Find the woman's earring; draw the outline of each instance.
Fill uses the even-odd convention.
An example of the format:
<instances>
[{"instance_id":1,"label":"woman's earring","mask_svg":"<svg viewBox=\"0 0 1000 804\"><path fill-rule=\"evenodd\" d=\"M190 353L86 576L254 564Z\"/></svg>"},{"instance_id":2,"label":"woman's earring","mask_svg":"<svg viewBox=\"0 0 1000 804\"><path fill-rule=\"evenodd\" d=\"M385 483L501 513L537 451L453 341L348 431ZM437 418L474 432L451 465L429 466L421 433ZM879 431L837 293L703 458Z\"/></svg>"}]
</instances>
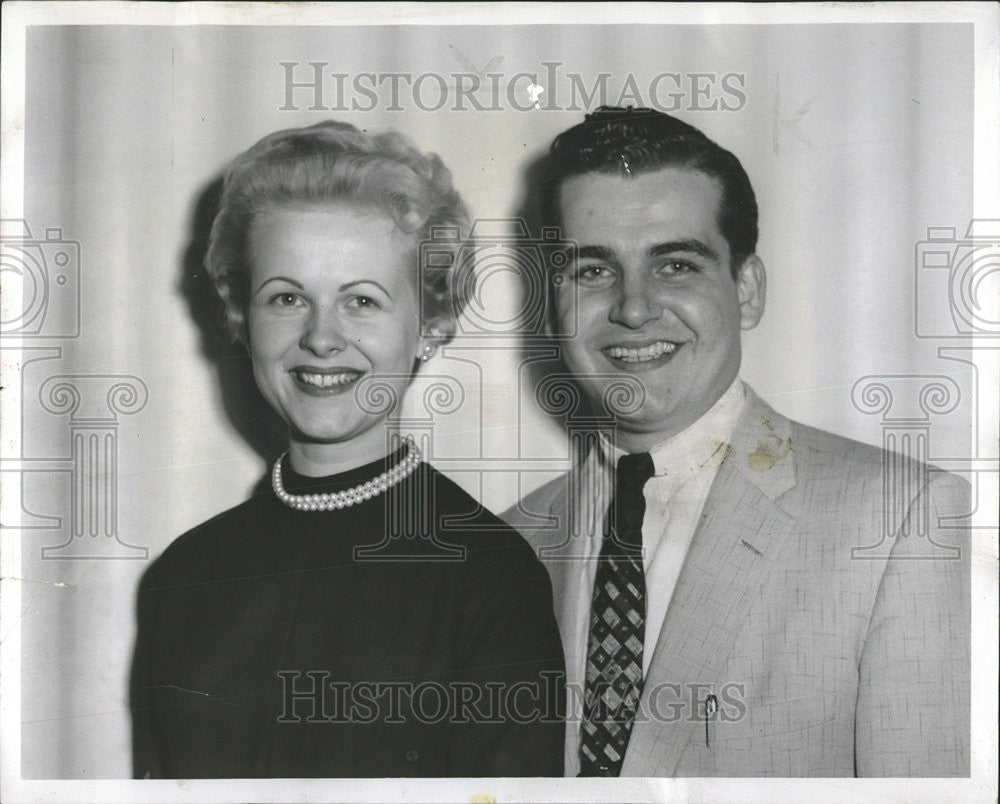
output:
<instances>
[{"instance_id":1,"label":"woman's earring","mask_svg":"<svg viewBox=\"0 0 1000 804\"><path fill-rule=\"evenodd\" d=\"M420 357L420 361L426 362L432 357L437 348L432 345L426 345Z\"/></svg>"}]
</instances>

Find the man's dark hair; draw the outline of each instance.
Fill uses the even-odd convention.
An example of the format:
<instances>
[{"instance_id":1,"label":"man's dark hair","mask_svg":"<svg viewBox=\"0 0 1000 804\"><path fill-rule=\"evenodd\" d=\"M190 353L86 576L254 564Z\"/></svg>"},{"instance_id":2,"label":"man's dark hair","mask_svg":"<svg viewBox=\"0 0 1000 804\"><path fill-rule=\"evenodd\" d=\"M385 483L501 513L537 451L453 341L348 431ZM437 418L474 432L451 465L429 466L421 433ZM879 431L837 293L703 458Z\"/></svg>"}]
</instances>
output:
<instances>
[{"instance_id":1,"label":"man's dark hair","mask_svg":"<svg viewBox=\"0 0 1000 804\"><path fill-rule=\"evenodd\" d=\"M717 215L717 223L730 248L731 268L734 272L744 259L755 252L758 234L758 211L754 193L747 175L738 159L691 125L669 115L652 109L602 107L585 117L585 121L563 132L552 143L544 203L549 222L559 222L559 194L563 182L570 177L592 172L610 173L628 176L651 172L667 167L685 167L702 172L717 179L721 186L721 200Z\"/></svg>"}]
</instances>

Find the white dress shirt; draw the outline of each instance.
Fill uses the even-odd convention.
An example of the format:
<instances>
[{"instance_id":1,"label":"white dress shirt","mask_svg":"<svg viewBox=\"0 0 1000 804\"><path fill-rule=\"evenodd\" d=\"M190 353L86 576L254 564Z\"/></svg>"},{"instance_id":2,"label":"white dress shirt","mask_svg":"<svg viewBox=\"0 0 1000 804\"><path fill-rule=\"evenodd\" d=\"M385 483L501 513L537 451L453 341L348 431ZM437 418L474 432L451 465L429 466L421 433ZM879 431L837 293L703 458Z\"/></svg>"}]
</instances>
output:
<instances>
[{"instance_id":1,"label":"white dress shirt","mask_svg":"<svg viewBox=\"0 0 1000 804\"><path fill-rule=\"evenodd\" d=\"M647 673L669 603L719 465L725 456L727 444L747 397L739 377L704 415L685 430L650 449L655 474L643 488L646 507L642 528L643 558L646 587L646 612L643 657L643 678ZM578 571L569 575L567 594L576 602L577 621L572 635L565 646L567 663L568 729L572 738L567 740L566 774L573 776L579 771L579 731L582 718L592 594L603 537L604 520L614 486L614 471L619 457L625 453L604 440L590 452L583 465L582 487L590 490L589 498L580 499L576 515L584 537Z\"/></svg>"}]
</instances>

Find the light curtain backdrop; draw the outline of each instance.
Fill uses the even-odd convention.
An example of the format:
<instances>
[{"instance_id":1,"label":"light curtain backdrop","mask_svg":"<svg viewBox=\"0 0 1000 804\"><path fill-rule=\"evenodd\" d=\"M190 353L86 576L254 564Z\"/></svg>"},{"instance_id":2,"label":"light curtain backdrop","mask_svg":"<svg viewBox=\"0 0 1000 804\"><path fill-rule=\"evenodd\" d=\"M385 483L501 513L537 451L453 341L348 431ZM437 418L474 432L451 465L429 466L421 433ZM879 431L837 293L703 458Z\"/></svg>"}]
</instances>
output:
<instances>
[{"instance_id":1,"label":"light curtain backdrop","mask_svg":"<svg viewBox=\"0 0 1000 804\"><path fill-rule=\"evenodd\" d=\"M34 238L79 242L79 285L52 285L51 303L79 291L80 336L25 339L23 455L53 460L25 477L22 507L36 529L24 531L22 649L22 767L25 778L120 778L130 776L127 682L134 632L135 589L142 571L180 533L246 498L268 467L244 434L254 434L258 419L233 422L219 378L229 357L203 340L189 295L201 286L185 269L204 234L204 193L231 158L270 131L336 118L369 130L396 128L442 157L476 217L509 218L524 200L523 170L560 131L582 120L585 109L571 107L571 73L588 92L608 72L606 103L617 104L631 74L640 96L625 103L675 105L677 114L738 155L752 179L761 208L760 254L769 271L767 309L761 326L745 336L744 378L780 411L803 422L881 445L883 420L852 405L852 386L867 375L948 375L962 394L956 410L933 417L933 460L971 454L972 366L937 356L943 341L915 337L918 294L943 302L943 286L926 282L916 262L929 227L955 227L961 239L972 215L972 25L953 24L732 26L221 27L37 26L27 36L25 220ZM492 471L491 459L563 459L566 439L519 380L517 342L475 351L480 341L467 334L426 366L429 374L454 378L463 395L435 419L434 455L454 478L496 512L552 475ZM474 70L499 74L499 111L456 110L453 96L440 111L422 111L404 83L394 111L386 82L372 111L315 111L312 89L294 88L288 110L285 61L295 63L294 81L306 82L323 62L325 106L337 104L334 73L346 74L347 89L360 73L455 74ZM85 473L105 469L114 482L111 517L120 556L85 560L69 556L71 509L89 492ZM52 377L65 376L106 419L104 427L52 401ZM494 274L483 288L496 316L517 309L509 274ZM93 467L73 467L71 437L99 432ZM529 108L528 82L519 73L538 77L540 109ZM439 83L425 79L423 106L436 104ZM665 72L682 78L661 80L658 99L649 97L650 81ZM105 385L124 384L110 413ZM559 62L557 84L548 83L545 63ZM407 402L410 415L420 415L420 388Z\"/></svg>"}]
</instances>

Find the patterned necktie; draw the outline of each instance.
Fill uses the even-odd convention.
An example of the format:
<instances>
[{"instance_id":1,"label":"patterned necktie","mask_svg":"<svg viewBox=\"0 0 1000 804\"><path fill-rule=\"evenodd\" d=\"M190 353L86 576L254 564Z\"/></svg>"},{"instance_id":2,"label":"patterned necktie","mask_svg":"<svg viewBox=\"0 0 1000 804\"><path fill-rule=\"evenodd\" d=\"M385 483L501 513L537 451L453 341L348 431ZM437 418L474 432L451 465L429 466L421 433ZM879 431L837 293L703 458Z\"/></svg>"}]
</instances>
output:
<instances>
[{"instance_id":1,"label":"patterned necktie","mask_svg":"<svg viewBox=\"0 0 1000 804\"><path fill-rule=\"evenodd\" d=\"M592 598L583 717L580 748L581 776L619 776L642 689L642 661L646 606L641 531L645 505L643 486L653 474L653 462L648 452L622 456L617 465L615 492L607 517Z\"/></svg>"}]
</instances>

